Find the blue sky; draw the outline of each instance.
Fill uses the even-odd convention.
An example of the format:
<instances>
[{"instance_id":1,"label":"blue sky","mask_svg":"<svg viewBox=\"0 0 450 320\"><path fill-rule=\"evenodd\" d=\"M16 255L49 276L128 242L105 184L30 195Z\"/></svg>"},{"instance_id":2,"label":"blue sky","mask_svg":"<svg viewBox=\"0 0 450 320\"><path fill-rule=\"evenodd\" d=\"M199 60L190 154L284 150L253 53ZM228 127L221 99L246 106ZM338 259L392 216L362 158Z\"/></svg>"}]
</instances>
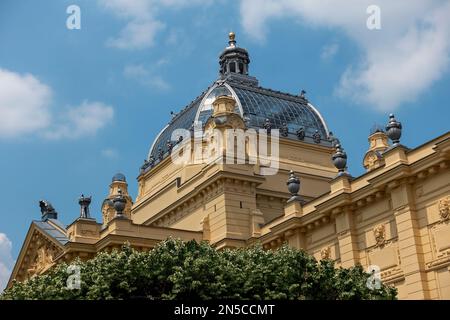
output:
<instances>
[{"instance_id":1,"label":"blue sky","mask_svg":"<svg viewBox=\"0 0 450 320\"><path fill-rule=\"evenodd\" d=\"M49 1L3 0L0 4L0 154L2 209L0 224L0 274L8 272L17 256L31 220L41 218L37 200L48 199L59 213L59 219L68 224L80 214L77 199L81 193L93 195L92 214L100 221L100 205L107 192L111 177L119 170L127 176L130 192L136 197L136 177L153 139L170 118L170 111L179 111L217 79L219 54L227 44L227 33L232 30L237 34L237 44L248 49L251 58L250 73L258 78L262 86L295 94L304 88L310 100L321 112L330 128L341 140L349 156L349 171L355 176L363 173L362 158L368 146L367 139L370 128L376 123L384 125L392 111L404 126L403 145L415 147L449 130L450 76L449 72L450 44L450 1L380 1L348 0L344 6L337 1L281 1L143 0ZM67 7L74 4L81 8L81 30L66 29ZM381 30L367 30L367 6L376 2L380 9Z\"/></svg>"}]
</instances>

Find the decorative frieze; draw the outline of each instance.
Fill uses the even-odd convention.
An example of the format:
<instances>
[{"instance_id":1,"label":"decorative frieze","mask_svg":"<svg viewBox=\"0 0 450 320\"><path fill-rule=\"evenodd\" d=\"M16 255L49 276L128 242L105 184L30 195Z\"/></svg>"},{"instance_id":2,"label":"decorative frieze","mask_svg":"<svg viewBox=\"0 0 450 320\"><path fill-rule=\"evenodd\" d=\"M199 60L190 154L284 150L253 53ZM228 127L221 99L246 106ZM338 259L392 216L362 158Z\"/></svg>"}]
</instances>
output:
<instances>
[{"instance_id":1,"label":"decorative frieze","mask_svg":"<svg viewBox=\"0 0 450 320\"><path fill-rule=\"evenodd\" d=\"M404 273L400 266L396 266L398 267L393 267L382 271L380 275L382 280L385 284L389 284L403 280L405 278Z\"/></svg>"}]
</instances>

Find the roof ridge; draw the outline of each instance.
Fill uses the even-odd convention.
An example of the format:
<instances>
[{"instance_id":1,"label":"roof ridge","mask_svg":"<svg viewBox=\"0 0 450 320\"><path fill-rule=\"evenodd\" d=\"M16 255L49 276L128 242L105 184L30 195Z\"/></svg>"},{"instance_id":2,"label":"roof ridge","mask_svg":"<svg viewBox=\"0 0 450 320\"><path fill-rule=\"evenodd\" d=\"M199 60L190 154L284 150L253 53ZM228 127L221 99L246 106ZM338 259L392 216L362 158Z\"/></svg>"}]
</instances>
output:
<instances>
[{"instance_id":1,"label":"roof ridge","mask_svg":"<svg viewBox=\"0 0 450 320\"><path fill-rule=\"evenodd\" d=\"M214 84L209 86L208 86L206 90L202 91L202 93L195 98L188 104L185 106L174 116L172 118L168 123L169 124L173 123L174 121L186 112L187 112L189 108L194 106L199 100L203 99L204 96Z\"/></svg>"},{"instance_id":2,"label":"roof ridge","mask_svg":"<svg viewBox=\"0 0 450 320\"><path fill-rule=\"evenodd\" d=\"M239 87L243 89L260 93L277 97L286 97L296 101L297 102L301 102L307 104L309 101L305 98L298 95L296 95L289 93L260 86L254 87L256 86L248 86L242 83L231 81L228 83L233 85Z\"/></svg>"}]
</instances>

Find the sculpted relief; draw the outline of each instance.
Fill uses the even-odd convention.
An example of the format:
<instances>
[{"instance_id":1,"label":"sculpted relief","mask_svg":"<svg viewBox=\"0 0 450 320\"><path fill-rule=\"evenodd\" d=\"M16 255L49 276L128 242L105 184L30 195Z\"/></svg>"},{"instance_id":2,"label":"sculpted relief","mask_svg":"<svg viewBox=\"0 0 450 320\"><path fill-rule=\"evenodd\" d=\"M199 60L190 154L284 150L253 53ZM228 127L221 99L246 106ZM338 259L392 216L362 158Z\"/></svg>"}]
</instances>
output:
<instances>
[{"instance_id":1,"label":"sculpted relief","mask_svg":"<svg viewBox=\"0 0 450 320\"><path fill-rule=\"evenodd\" d=\"M22 268L24 272L25 277L28 278L41 273L48 269L54 263L54 259L61 253L61 249L57 248L54 244L41 235L37 233L35 233L31 241L36 245L30 247L29 251L27 253L25 262Z\"/></svg>"},{"instance_id":2,"label":"sculpted relief","mask_svg":"<svg viewBox=\"0 0 450 320\"><path fill-rule=\"evenodd\" d=\"M386 234L385 225L383 224L379 225L377 225L373 230L373 234L376 242L376 246L383 246L385 243L386 238Z\"/></svg>"},{"instance_id":3,"label":"sculpted relief","mask_svg":"<svg viewBox=\"0 0 450 320\"><path fill-rule=\"evenodd\" d=\"M37 248L36 254L33 260L31 261L33 261L28 269L28 272L29 276L39 274L42 272L53 263L54 256L56 251L52 248L48 248L44 245L42 245L38 250Z\"/></svg>"},{"instance_id":4,"label":"sculpted relief","mask_svg":"<svg viewBox=\"0 0 450 320\"><path fill-rule=\"evenodd\" d=\"M442 220L445 220L449 218L450 210L450 196L439 200L438 205L439 215Z\"/></svg>"},{"instance_id":5,"label":"sculpted relief","mask_svg":"<svg viewBox=\"0 0 450 320\"><path fill-rule=\"evenodd\" d=\"M321 258L322 260L329 259L330 259L331 255L331 249L328 245L327 247L322 248L320 252Z\"/></svg>"}]
</instances>

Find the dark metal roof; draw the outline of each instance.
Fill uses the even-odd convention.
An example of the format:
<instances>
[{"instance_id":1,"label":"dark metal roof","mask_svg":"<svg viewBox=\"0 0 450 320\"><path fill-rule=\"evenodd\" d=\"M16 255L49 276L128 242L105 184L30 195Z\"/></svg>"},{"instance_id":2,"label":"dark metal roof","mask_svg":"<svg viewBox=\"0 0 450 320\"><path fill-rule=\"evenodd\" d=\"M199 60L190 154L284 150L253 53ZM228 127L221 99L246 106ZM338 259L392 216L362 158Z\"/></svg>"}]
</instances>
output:
<instances>
[{"instance_id":1,"label":"dark metal roof","mask_svg":"<svg viewBox=\"0 0 450 320\"><path fill-rule=\"evenodd\" d=\"M162 159L170 154L170 150L178 141L171 134L177 129L191 130L200 124L204 126L212 113L212 103L217 95L229 95L235 98L237 105L235 111L242 116L248 128L262 129L269 122L271 128L278 129L283 128L283 138L300 139L305 142L319 144L331 147L327 126L319 113L308 101L304 96L304 92L300 95L293 95L260 87L256 78L248 74L248 65L250 61L248 53L245 49L236 46L235 35L232 31L229 35L229 46L225 48L219 59L220 68L218 80L185 108L173 117L169 123L156 138L150 149L147 160L141 168L141 172L147 171Z\"/></svg>"},{"instance_id":2,"label":"dark metal roof","mask_svg":"<svg viewBox=\"0 0 450 320\"><path fill-rule=\"evenodd\" d=\"M331 146L328 136L326 125L320 115L304 97L288 94L257 86L257 81L252 77L248 77L250 81L245 81L245 76L240 75L239 78L229 77L216 81L210 88L175 116L156 138L149 152L148 159L152 156L156 164L160 150L167 156L167 141L171 140L172 132L176 129L183 129L190 130L195 122L201 121L203 126L212 113L212 109L207 104L211 102L208 98L223 94L234 96L237 101L236 113L241 113L249 128L262 128L267 118L274 128L281 128L285 122L289 130L288 138L297 139L296 130L304 128L306 136L304 142L314 143L313 136L316 131L321 135L321 145Z\"/></svg>"},{"instance_id":3,"label":"dark metal roof","mask_svg":"<svg viewBox=\"0 0 450 320\"><path fill-rule=\"evenodd\" d=\"M305 99L298 96L290 95L259 87L256 88L238 84L231 83L232 88L236 93L242 106L244 117L248 119L247 126L249 127L262 128L267 118L274 128L281 128L284 123L288 126L289 132L293 134L302 127L305 129L306 136L312 136L317 129L323 138L321 139L326 139L328 135L326 131L325 126L317 112L315 112Z\"/></svg>"},{"instance_id":4,"label":"dark metal roof","mask_svg":"<svg viewBox=\"0 0 450 320\"><path fill-rule=\"evenodd\" d=\"M54 219L49 219L46 221L33 221L32 223L35 225L43 232L60 243L61 245L65 245L69 241L68 237L57 228L47 221L50 221L60 227L61 229L66 230L65 226L58 220Z\"/></svg>"},{"instance_id":5,"label":"dark metal roof","mask_svg":"<svg viewBox=\"0 0 450 320\"><path fill-rule=\"evenodd\" d=\"M168 140L171 140L172 132L177 129L183 129L190 130L193 124L197 110L204 95L204 93L192 102L184 109L174 116L167 126L164 128L156 138L153 144L149 153L148 157L149 159L151 154L157 160L159 149L165 151L167 147L166 145Z\"/></svg>"},{"instance_id":6,"label":"dark metal roof","mask_svg":"<svg viewBox=\"0 0 450 320\"><path fill-rule=\"evenodd\" d=\"M117 173L113 176L112 181L112 182L119 181L126 182L126 178L124 174L120 173Z\"/></svg>"}]
</instances>

